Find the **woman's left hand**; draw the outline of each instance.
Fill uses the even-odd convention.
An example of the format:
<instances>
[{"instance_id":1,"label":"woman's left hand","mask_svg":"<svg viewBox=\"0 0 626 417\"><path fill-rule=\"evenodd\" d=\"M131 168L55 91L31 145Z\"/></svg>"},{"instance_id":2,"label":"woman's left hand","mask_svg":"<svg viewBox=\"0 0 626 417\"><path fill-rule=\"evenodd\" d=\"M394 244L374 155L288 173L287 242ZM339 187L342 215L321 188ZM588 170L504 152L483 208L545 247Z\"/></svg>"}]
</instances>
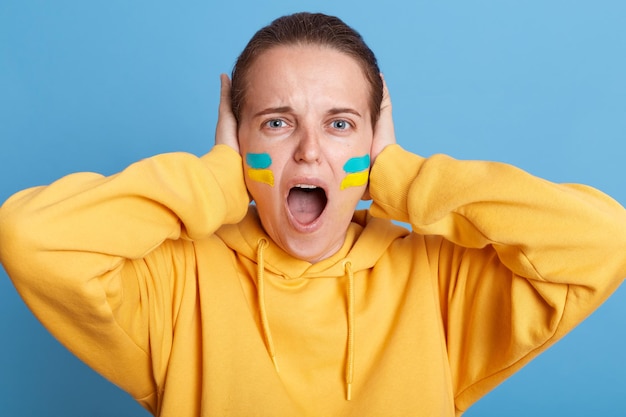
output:
<instances>
[{"instance_id":1,"label":"woman's left hand","mask_svg":"<svg viewBox=\"0 0 626 417\"><path fill-rule=\"evenodd\" d=\"M377 157L386 146L397 143L396 142L394 127L392 115L392 105L387 85L382 74L380 75L383 82L383 96L381 104L379 118L374 130L372 146L370 156L372 165L373 165Z\"/></svg>"},{"instance_id":2,"label":"woman's left hand","mask_svg":"<svg viewBox=\"0 0 626 417\"><path fill-rule=\"evenodd\" d=\"M383 82L383 97L381 103L379 118L374 129L372 145L370 153L371 166L373 166L378 155L382 152L385 147L396 143L394 127L392 115L392 106L390 97L386 83L382 74L380 75ZM371 198L369 191L369 183L362 198L364 200L370 200Z\"/></svg>"}]
</instances>

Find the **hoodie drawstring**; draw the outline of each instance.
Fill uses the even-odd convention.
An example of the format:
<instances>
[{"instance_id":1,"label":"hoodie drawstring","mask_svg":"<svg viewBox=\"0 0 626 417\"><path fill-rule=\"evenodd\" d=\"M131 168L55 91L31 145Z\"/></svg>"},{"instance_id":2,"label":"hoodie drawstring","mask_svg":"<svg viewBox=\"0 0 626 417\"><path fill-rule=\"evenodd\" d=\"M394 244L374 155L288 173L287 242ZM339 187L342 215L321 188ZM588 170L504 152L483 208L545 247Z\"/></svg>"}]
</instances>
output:
<instances>
[{"instance_id":1,"label":"hoodie drawstring","mask_svg":"<svg viewBox=\"0 0 626 417\"><path fill-rule=\"evenodd\" d=\"M347 348L347 355L345 368L346 400L350 402L354 370L354 363L355 349L354 345L355 333L355 318L354 306L355 302L354 287L354 276L351 262L345 262L344 266L348 281L347 290L347 317L348 321ZM257 257L257 291L259 310L263 335L266 343L266 347L277 372L279 372L274 345L267 317L267 312L265 303L264 274L264 250L270 245L266 239L262 238L258 240Z\"/></svg>"},{"instance_id":2,"label":"hoodie drawstring","mask_svg":"<svg viewBox=\"0 0 626 417\"><path fill-rule=\"evenodd\" d=\"M347 355L345 375L346 379L346 400L351 401L351 392L354 370L354 322L354 278L351 262L345 262L345 268L348 278L347 298L348 328Z\"/></svg>"},{"instance_id":3,"label":"hoodie drawstring","mask_svg":"<svg viewBox=\"0 0 626 417\"><path fill-rule=\"evenodd\" d=\"M257 272L257 287L258 302L262 328L263 333L267 348L276 371L280 372L277 364L274 345L267 317L267 313L265 304L264 281L264 262L263 251L269 244L267 240L262 238L258 241L257 256L258 267Z\"/></svg>"}]
</instances>

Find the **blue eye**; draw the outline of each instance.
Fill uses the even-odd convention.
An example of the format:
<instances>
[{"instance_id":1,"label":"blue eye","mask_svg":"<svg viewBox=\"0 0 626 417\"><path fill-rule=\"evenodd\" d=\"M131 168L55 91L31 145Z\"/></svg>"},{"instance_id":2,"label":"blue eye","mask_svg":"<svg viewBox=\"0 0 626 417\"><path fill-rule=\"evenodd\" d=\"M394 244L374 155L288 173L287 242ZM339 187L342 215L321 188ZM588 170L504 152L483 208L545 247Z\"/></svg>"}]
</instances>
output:
<instances>
[{"instance_id":1,"label":"blue eye","mask_svg":"<svg viewBox=\"0 0 626 417\"><path fill-rule=\"evenodd\" d=\"M345 120L336 120L331 123L331 124L333 128L340 130L345 130L349 128L350 127L349 123Z\"/></svg>"},{"instance_id":2,"label":"blue eye","mask_svg":"<svg viewBox=\"0 0 626 417\"><path fill-rule=\"evenodd\" d=\"M266 122L266 126L267 126L270 128L276 129L277 128L281 128L286 126L286 124L283 120L279 119L273 119Z\"/></svg>"}]
</instances>

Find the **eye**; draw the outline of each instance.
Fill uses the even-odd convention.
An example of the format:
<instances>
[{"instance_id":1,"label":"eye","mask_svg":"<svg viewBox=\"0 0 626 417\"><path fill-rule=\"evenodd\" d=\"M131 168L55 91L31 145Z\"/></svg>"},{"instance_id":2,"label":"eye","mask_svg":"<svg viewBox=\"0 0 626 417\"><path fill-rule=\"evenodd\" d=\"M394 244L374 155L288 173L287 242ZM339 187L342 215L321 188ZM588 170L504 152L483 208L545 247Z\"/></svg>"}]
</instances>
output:
<instances>
[{"instance_id":1,"label":"eye","mask_svg":"<svg viewBox=\"0 0 626 417\"><path fill-rule=\"evenodd\" d=\"M350 124L348 121L341 119L337 119L339 120L334 120L331 124L331 125L334 129L341 130L346 130L350 128Z\"/></svg>"},{"instance_id":2,"label":"eye","mask_svg":"<svg viewBox=\"0 0 626 417\"><path fill-rule=\"evenodd\" d=\"M280 119L273 119L268 121L264 124L268 127L274 129L278 129L284 127L288 126L287 125L285 121Z\"/></svg>"}]
</instances>

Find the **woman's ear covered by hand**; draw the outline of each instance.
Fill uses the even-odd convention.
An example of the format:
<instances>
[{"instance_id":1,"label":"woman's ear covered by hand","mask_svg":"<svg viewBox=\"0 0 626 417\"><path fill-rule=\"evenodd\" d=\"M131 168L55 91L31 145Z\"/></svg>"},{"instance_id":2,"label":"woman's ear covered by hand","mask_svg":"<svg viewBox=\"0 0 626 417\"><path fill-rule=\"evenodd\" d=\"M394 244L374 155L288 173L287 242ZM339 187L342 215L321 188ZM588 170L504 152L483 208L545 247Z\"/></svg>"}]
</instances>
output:
<instances>
[{"instance_id":1,"label":"woman's ear covered by hand","mask_svg":"<svg viewBox=\"0 0 626 417\"><path fill-rule=\"evenodd\" d=\"M392 106L390 97L386 83L382 74L380 74L383 84L383 97L381 103L379 118L374 128L372 145L370 153L371 166L373 166L377 157L383 150L386 146L397 143L396 142L394 127L392 115ZM369 191L369 183L362 199L365 200L370 200L371 198Z\"/></svg>"},{"instance_id":2,"label":"woman's ear covered by hand","mask_svg":"<svg viewBox=\"0 0 626 417\"><path fill-rule=\"evenodd\" d=\"M220 77L221 83L220 100L218 112L218 118L215 136L215 145L222 144L229 146L239 153L240 152L239 147L237 133L237 121L232 111L230 91L231 87L231 82L229 78L226 74L221 74Z\"/></svg>"}]
</instances>

